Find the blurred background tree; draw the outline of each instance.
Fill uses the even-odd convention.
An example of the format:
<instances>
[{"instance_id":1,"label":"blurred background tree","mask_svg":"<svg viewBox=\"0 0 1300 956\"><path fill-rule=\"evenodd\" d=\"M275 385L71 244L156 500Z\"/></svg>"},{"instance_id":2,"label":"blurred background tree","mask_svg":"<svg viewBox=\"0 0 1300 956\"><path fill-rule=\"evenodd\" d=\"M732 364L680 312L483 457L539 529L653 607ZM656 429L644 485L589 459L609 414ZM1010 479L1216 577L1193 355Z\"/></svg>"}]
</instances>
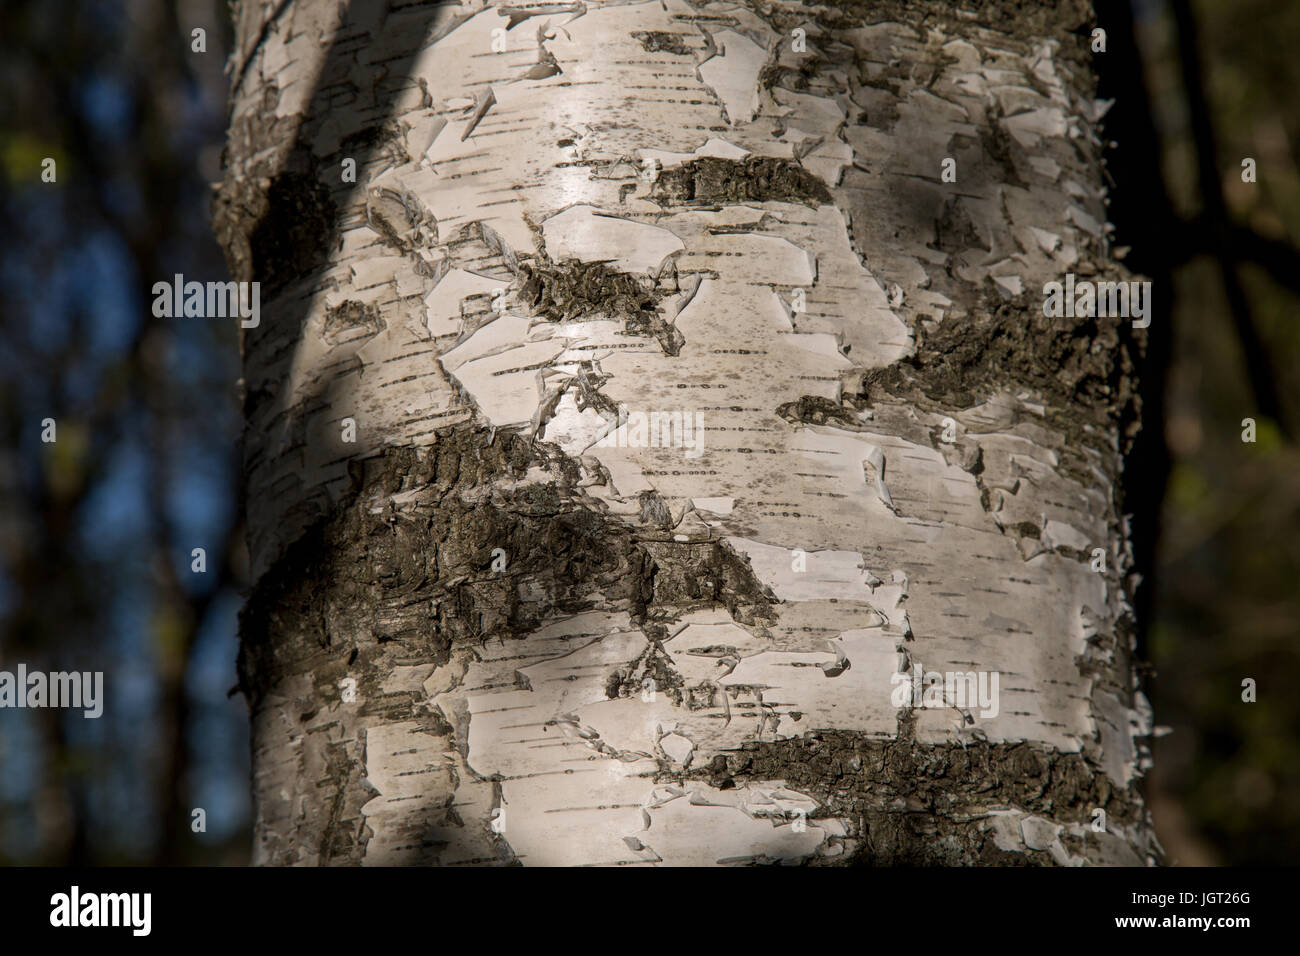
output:
<instances>
[{"instance_id":1,"label":"blurred background tree","mask_svg":"<svg viewBox=\"0 0 1300 956\"><path fill-rule=\"evenodd\" d=\"M250 849L247 712L235 684L236 618L245 576L239 485L238 323L228 320L154 318L151 287L177 273L203 281L229 278L209 225L210 184L218 181L225 120L227 7L215 0L5 0L0 17L0 430L0 668L103 670L107 703L98 721L62 710L0 710L0 863L246 863ZM1157 829L1174 864L1300 862L1300 517L1300 324L1294 316L1300 283L1300 114L1291 101L1300 79L1300 7L1290 0L1095 0L1108 51L1095 55L1104 97L1117 100L1108 119L1115 244L1131 248L1125 261L1157 282L1143 444L1130 472L1131 509L1151 575L1142 596L1151 695L1162 735L1148 786ZM1241 702L1241 681L1258 681L1258 703ZM41 443L44 418L57 420L57 443ZM1256 420L1258 441L1242 443L1243 418ZM205 548L207 572L191 571L191 551ZM189 828L194 808L206 810L206 833ZM1244 158L1256 160L1257 182L1241 181ZM57 163L57 182L40 181L46 157ZM195 29L204 30L206 51L191 48Z\"/></svg>"},{"instance_id":2,"label":"blurred background tree","mask_svg":"<svg viewBox=\"0 0 1300 956\"><path fill-rule=\"evenodd\" d=\"M1300 324L1296 316L1300 279L1300 113L1294 97L1300 76L1300 6L1286 0L1160 4L1143 0L1137 34L1146 70L1165 192L1182 226L1172 225L1165 242L1178 263L1172 271L1174 314L1163 427L1172 463L1163 504L1148 652L1156 673L1151 692L1158 722L1172 729L1157 741L1151 786L1154 818L1175 863L1293 864L1300 860L1300 510ZM1241 702L1244 678L1258 682L1258 703ZM1255 159L1257 182L1242 182L1242 161ZM1245 418L1257 421L1257 441L1242 443ZM1125 161L1122 142L1115 163Z\"/></svg>"},{"instance_id":3,"label":"blurred background tree","mask_svg":"<svg viewBox=\"0 0 1300 956\"><path fill-rule=\"evenodd\" d=\"M239 863L248 859L247 718L242 698L230 698L243 548L238 503L237 323L153 318L151 285L179 273L201 280L225 278L225 265L209 229L207 182L218 180L224 106L224 11L218 3L44 1L3 5L1 12L0 208L4 211L0 372L0 662L47 670L103 671L106 703L97 721L70 710L0 710L0 863ZM205 28L207 53L191 52L191 29ZM191 809L206 810L206 833L191 832ZM55 419L57 442L42 444L40 422ZM40 181L43 158L55 159L56 182ZM191 551L206 550L206 573L191 571Z\"/></svg>"}]
</instances>

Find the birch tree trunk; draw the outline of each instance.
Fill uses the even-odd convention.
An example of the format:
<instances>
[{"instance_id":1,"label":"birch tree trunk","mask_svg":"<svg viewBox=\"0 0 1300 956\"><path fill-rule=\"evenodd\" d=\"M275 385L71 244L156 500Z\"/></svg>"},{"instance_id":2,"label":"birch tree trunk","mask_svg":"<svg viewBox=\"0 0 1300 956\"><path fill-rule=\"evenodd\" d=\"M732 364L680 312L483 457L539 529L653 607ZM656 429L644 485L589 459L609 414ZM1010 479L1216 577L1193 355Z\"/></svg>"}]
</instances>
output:
<instances>
[{"instance_id":1,"label":"birch tree trunk","mask_svg":"<svg viewBox=\"0 0 1300 956\"><path fill-rule=\"evenodd\" d=\"M243 615L239 681L252 706L257 862L268 864L1102 864L1158 861L1139 787L1151 726L1132 662L1132 570L1119 489L1125 452L1138 426L1134 368L1142 345L1128 318L1045 318L1044 282L1122 276L1108 252L1087 9L1026 10L1011 0L803 4L774 2L334 3L244 1L238 9L226 175L216 198L216 225L235 279L261 282L262 321L244 337L246 486L254 589Z\"/></svg>"}]
</instances>

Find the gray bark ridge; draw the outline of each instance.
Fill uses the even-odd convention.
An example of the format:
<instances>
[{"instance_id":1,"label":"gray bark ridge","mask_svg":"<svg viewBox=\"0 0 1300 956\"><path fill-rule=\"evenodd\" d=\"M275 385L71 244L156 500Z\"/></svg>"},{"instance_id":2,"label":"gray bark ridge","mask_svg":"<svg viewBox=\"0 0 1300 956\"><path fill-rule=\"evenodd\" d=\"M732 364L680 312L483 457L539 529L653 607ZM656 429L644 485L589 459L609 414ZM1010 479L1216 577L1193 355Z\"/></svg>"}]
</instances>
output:
<instances>
[{"instance_id":1,"label":"gray bark ridge","mask_svg":"<svg viewBox=\"0 0 1300 956\"><path fill-rule=\"evenodd\" d=\"M417 5L392 12L242 6L227 170L216 222L237 279L261 278L273 296L245 341L246 475L254 591L242 618L241 683L252 704L259 863L708 865L749 863L1140 864L1160 859L1139 789L1152 722L1132 664L1132 566L1118 482L1139 415L1134 370L1143 343L1126 318L1046 318L1038 289L1065 276L1128 279L1109 254L1091 63L1071 24L989 2L967 16L941 5L651 2ZM993 708L964 696L964 676L996 683ZM355 186L339 173L356 159Z\"/></svg>"}]
</instances>

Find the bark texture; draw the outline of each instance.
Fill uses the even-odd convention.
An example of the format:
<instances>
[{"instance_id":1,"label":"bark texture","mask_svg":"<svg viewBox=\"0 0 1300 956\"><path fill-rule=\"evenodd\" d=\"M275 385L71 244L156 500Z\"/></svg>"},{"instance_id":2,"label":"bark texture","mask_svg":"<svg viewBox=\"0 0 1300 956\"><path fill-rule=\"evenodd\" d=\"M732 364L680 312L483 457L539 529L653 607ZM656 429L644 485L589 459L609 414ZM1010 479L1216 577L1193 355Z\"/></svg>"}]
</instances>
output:
<instances>
[{"instance_id":1,"label":"bark texture","mask_svg":"<svg viewBox=\"0 0 1300 956\"><path fill-rule=\"evenodd\" d=\"M243 617L240 683L252 702L257 861L278 864L1145 863L1159 860L1139 791L1151 724L1132 661L1131 564L1119 487L1125 454L1139 421L1133 368L1142 344L1126 319L1045 319L1040 291L1050 279L1122 277L1109 255L1086 7L975 3L587 2L567 3L242 3L239 12L226 177L216 197L217 227L236 278L263 282L263 322L245 338L246 482L255 588ZM1001 706L988 717L943 696L899 708L891 677L919 672L998 672Z\"/></svg>"}]
</instances>

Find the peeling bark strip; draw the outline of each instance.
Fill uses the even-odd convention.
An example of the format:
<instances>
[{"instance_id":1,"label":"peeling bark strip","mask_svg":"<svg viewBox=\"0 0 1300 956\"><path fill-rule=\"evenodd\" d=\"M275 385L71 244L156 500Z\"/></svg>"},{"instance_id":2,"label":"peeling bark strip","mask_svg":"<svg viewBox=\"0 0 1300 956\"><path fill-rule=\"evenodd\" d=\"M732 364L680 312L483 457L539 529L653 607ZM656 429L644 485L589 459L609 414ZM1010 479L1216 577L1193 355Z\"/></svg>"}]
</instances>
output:
<instances>
[{"instance_id":1,"label":"peeling bark strip","mask_svg":"<svg viewBox=\"0 0 1300 956\"><path fill-rule=\"evenodd\" d=\"M1139 418L1134 375L1143 339L1118 317L1047 317L1032 291L1066 274L1125 276L1108 257L1092 70L1078 32L1088 16L1003 0L950 3L623 2L467 3L240 6L226 177L217 197L216 222L236 280L260 280L271 297L245 342L247 500L255 588L242 617L241 686L252 704L258 862L324 864L1144 863L1160 859L1138 788L1152 725L1132 664L1132 569L1118 479ZM938 698L895 706L892 686L927 674L998 675L999 705L986 711ZM623 409L705 423L701 454L631 435Z\"/></svg>"}]
</instances>

